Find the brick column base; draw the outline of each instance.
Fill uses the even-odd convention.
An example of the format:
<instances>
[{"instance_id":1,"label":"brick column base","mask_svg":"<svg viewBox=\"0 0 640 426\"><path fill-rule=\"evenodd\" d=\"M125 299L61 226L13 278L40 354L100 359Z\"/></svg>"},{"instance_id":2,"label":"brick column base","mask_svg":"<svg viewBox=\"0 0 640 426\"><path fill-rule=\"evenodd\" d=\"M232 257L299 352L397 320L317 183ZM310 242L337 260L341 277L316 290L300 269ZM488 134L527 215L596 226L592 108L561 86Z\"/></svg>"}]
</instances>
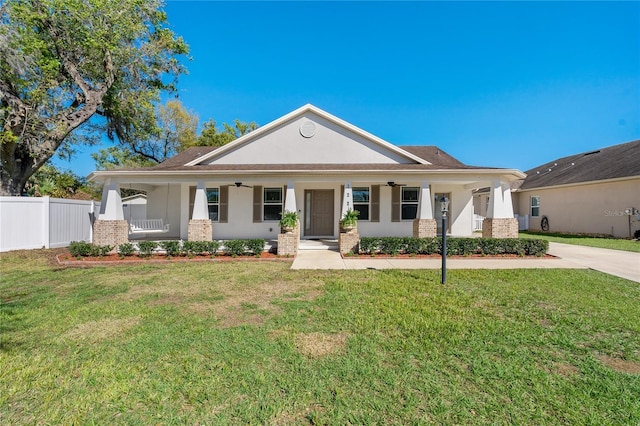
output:
<instances>
[{"instance_id":1,"label":"brick column base","mask_svg":"<svg viewBox=\"0 0 640 426\"><path fill-rule=\"evenodd\" d=\"M93 230L93 244L99 246L112 245L115 249L118 245L129 242L128 234L129 226L128 222L125 220L102 220L98 219L94 221Z\"/></svg>"},{"instance_id":2,"label":"brick column base","mask_svg":"<svg viewBox=\"0 0 640 426\"><path fill-rule=\"evenodd\" d=\"M199 219L193 220L193 219L189 221L188 228L188 241L212 241L213 237L213 225L211 220L207 219Z\"/></svg>"},{"instance_id":3,"label":"brick column base","mask_svg":"<svg viewBox=\"0 0 640 426\"><path fill-rule=\"evenodd\" d=\"M415 219L413 223L413 237L422 238L433 237L437 237L437 221L434 219Z\"/></svg>"},{"instance_id":4,"label":"brick column base","mask_svg":"<svg viewBox=\"0 0 640 426\"><path fill-rule=\"evenodd\" d=\"M299 236L295 231L290 233L282 233L278 234L278 239L277 254L281 256L294 256L297 254L299 241Z\"/></svg>"},{"instance_id":5,"label":"brick column base","mask_svg":"<svg viewBox=\"0 0 640 426\"><path fill-rule=\"evenodd\" d=\"M360 239L359 234L355 231L350 232L341 232L339 235L339 250L341 254L345 254L350 252L355 253L359 253L359 243Z\"/></svg>"},{"instance_id":6,"label":"brick column base","mask_svg":"<svg viewBox=\"0 0 640 426\"><path fill-rule=\"evenodd\" d=\"M482 236L485 238L518 238L518 220L514 218L486 218L483 220L482 231Z\"/></svg>"}]
</instances>

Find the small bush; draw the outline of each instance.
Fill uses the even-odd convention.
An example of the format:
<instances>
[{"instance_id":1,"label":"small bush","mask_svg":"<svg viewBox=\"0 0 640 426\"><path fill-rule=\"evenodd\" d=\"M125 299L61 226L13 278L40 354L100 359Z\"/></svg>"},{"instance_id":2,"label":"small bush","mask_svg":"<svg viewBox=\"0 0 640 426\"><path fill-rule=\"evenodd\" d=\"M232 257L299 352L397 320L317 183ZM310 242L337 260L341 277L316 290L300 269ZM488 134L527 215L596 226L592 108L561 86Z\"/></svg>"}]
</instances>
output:
<instances>
[{"instance_id":1,"label":"small bush","mask_svg":"<svg viewBox=\"0 0 640 426\"><path fill-rule=\"evenodd\" d=\"M360 240L360 253L367 254L374 254L378 252L379 248L379 238L375 237L362 237Z\"/></svg>"},{"instance_id":2,"label":"small bush","mask_svg":"<svg viewBox=\"0 0 640 426\"><path fill-rule=\"evenodd\" d=\"M151 241L140 241L138 244L139 251L139 255L142 257L147 257L151 255L153 251L157 248L158 245L157 242Z\"/></svg>"},{"instance_id":3,"label":"small bush","mask_svg":"<svg viewBox=\"0 0 640 426\"><path fill-rule=\"evenodd\" d=\"M165 249L166 256L177 256L182 253L181 252L181 242L176 240L172 240L168 241L163 241L159 243L159 245L164 251Z\"/></svg>"},{"instance_id":4,"label":"small bush","mask_svg":"<svg viewBox=\"0 0 640 426\"><path fill-rule=\"evenodd\" d=\"M89 243L80 241L72 241L69 246L69 251L73 257L86 257L91 255L93 245Z\"/></svg>"},{"instance_id":5,"label":"small bush","mask_svg":"<svg viewBox=\"0 0 640 426\"><path fill-rule=\"evenodd\" d=\"M203 241L202 247L203 253L208 253L211 255L215 255L219 248L220 244L218 241Z\"/></svg>"},{"instance_id":6,"label":"small bush","mask_svg":"<svg viewBox=\"0 0 640 426\"><path fill-rule=\"evenodd\" d=\"M118 255L122 257L131 256L132 256L135 251L135 246L131 243L123 243L118 246L117 251Z\"/></svg>"},{"instance_id":7,"label":"small bush","mask_svg":"<svg viewBox=\"0 0 640 426\"><path fill-rule=\"evenodd\" d=\"M113 250L114 246L106 245L102 246L93 246L91 254L91 256L95 256L100 257L104 256L108 254Z\"/></svg>"},{"instance_id":8,"label":"small bush","mask_svg":"<svg viewBox=\"0 0 640 426\"><path fill-rule=\"evenodd\" d=\"M251 239L246 241L246 248L251 252L257 257L260 257L265 247L265 240L263 239Z\"/></svg>"},{"instance_id":9,"label":"small bush","mask_svg":"<svg viewBox=\"0 0 640 426\"><path fill-rule=\"evenodd\" d=\"M232 256L239 256L244 255L246 251L245 246L245 241L236 239L234 240L229 240L224 243L225 249L225 253Z\"/></svg>"},{"instance_id":10,"label":"small bush","mask_svg":"<svg viewBox=\"0 0 640 426\"><path fill-rule=\"evenodd\" d=\"M90 243L74 241L70 243L69 250L73 257L100 257L106 255L113 250L113 246L108 245L100 246L94 245Z\"/></svg>"},{"instance_id":11,"label":"small bush","mask_svg":"<svg viewBox=\"0 0 640 426\"><path fill-rule=\"evenodd\" d=\"M386 237L381 239L380 247L381 253L391 255L396 255L404 251L404 239L400 237Z\"/></svg>"}]
</instances>

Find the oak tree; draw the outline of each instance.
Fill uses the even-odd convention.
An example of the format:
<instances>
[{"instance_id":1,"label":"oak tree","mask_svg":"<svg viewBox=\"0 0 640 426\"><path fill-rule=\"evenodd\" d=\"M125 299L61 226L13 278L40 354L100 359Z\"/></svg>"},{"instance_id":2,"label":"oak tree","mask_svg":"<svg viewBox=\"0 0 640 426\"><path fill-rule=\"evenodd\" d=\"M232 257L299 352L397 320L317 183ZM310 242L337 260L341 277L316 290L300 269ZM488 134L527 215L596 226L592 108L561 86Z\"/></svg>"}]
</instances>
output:
<instances>
[{"instance_id":1,"label":"oak tree","mask_svg":"<svg viewBox=\"0 0 640 426\"><path fill-rule=\"evenodd\" d=\"M178 58L189 51L184 41L167 28L167 19L160 0L0 0L0 195L20 195L29 178L57 152L72 152L74 144L89 142L106 130L108 136L121 142L146 140L158 132L154 109L162 92L175 90L176 77L185 71Z\"/></svg>"}]
</instances>

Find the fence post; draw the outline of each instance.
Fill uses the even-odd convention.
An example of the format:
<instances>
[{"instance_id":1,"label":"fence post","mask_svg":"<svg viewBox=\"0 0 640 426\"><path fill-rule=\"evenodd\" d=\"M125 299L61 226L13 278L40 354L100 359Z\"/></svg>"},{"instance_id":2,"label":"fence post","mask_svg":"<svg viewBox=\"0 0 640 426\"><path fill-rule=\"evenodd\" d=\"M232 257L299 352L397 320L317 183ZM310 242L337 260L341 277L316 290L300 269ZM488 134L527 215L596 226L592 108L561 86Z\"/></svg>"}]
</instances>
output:
<instances>
[{"instance_id":1,"label":"fence post","mask_svg":"<svg viewBox=\"0 0 640 426\"><path fill-rule=\"evenodd\" d=\"M42 199L43 207L42 212L43 210L42 223L42 233L43 247L48 249L50 246L50 196L43 196Z\"/></svg>"},{"instance_id":2,"label":"fence post","mask_svg":"<svg viewBox=\"0 0 640 426\"><path fill-rule=\"evenodd\" d=\"M89 219L90 224L89 227L89 243L93 243L93 220L95 213L95 204L94 200L90 200Z\"/></svg>"}]
</instances>

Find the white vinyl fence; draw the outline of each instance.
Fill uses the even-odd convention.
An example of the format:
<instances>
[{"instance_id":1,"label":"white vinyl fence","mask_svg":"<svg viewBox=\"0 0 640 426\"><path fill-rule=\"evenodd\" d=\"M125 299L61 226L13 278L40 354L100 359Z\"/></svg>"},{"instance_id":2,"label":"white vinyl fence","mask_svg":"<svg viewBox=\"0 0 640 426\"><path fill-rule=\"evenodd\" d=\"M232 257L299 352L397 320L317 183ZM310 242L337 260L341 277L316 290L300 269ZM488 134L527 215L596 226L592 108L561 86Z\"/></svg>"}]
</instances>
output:
<instances>
[{"instance_id":1,"label":"white vinyl fence","mask_svg":"<svg viewBox=\"0 0 640 426\"><path fill-rule=\"evenodd\" d=\"M473 229L474 233L476 231L482 231L482 226L484 218L485 217L475 214L473 216L473 225L474 225Z\"/></svg>"},{"instance_id":2,"label":"white vinyl fence","mask_svg":"<svg viewBox=\"0 0 640 426\"><path fill-rule=\"evenodd\" d=\"M0 252L25 249L66 247L73 241L82 241L91 242L93 237L91 217L94 212L99 212L100 202L42 197L0 197Z\"/></svg>"},{"instance_id":3,"label":"white vinyl fence","mask_svg":"<svg viewBox=\"0 0 640 426\"><path fill-rule=\"evenodd\" d=\"M519 231L525 231L529 229L529 216L528 214L524 216L520 216L516 213L515 217L518 221Z\"/></svg>"},{"instance_id":4,"label":"white vinyl fence","mask_svg":"<svg viewBox=\"0 0 640 426\"><path fill-rule=\"evenodd\" d=\"M529 229L529 215L521 216L515 213L514 217L518 220L518 231L524 231ZM474 220L474 231L482 231L482 226L484 217L479 215L473 214Z\"/></svg>"}]
</instances>

